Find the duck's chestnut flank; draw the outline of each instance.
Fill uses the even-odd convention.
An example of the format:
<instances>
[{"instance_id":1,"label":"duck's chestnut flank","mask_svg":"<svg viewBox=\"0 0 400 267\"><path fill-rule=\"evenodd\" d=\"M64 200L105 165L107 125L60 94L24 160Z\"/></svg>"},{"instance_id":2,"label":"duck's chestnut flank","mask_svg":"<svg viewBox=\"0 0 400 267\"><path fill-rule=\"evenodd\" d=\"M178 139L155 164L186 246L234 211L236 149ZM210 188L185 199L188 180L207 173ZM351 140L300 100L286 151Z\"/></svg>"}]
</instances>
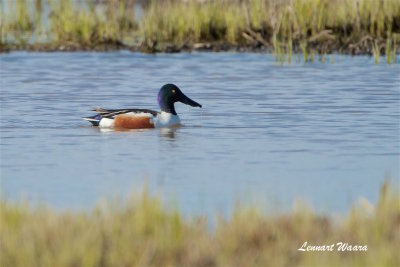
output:
<instances>
[{"instance_id":1,"label":"duck's chestnut flank","mask_svg":"<svg viewBox=\"0 0 400 267\"><path fill-rule=\"evenodd\" d=\"M155 128L153 121L152 123L152 118L151 118L147 116L134 116L126 114L123 114L115 116L114 121L114 127L130 129L138 129Z\"/></svg>"}]
</instances>

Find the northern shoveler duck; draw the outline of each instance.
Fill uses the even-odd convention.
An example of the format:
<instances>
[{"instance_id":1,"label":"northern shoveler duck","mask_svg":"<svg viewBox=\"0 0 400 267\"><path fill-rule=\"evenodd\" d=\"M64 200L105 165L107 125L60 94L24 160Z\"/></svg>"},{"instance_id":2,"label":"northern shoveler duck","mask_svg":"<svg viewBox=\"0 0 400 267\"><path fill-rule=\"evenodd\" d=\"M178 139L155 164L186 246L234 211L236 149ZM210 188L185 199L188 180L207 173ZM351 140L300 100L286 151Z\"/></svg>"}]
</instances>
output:
<instances>
[{"instance_id":1,"label":"northern shoveler duck","mask_svg":"<svg viewBox=\"0 0 400 267\"><path fill-rule=\"evenodd\" d=\"M97 126L101 128L109 128L113 127L117 128L136 129L153 128L168 127L180 125L180 119L175 110L174 104L178 101L193 107L202 107L202 106L185 95L182 92L175 84L167 84L162 86L158 94L158 103L161 109L161 112L147 109L109 109L95 108L92 110L98 113L93 116L84 118L82 119L89 121L93 126Z\"/></svg>"}]
</instances>

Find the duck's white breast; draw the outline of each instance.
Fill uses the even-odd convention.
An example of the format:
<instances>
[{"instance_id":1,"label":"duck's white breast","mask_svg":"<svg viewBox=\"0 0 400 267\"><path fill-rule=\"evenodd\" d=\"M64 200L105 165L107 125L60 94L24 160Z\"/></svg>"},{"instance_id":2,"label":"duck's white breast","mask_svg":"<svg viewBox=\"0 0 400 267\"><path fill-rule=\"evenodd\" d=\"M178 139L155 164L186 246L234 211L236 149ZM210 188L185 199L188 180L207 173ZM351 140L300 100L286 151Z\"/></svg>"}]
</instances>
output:
<instances>
[{"instance_id":1,"label":"duck's white breast","mask_svg":"<svg viewBox=\"0 0 400 267\"><path fill-rule=\"evenodd\" d=\"M156 128L167 127L176 126L180 125L181 122L180 119L178 115L174 115L170 113L164 112L163 111L155 117L153 121Z\"/></svg>"}]
</instances>

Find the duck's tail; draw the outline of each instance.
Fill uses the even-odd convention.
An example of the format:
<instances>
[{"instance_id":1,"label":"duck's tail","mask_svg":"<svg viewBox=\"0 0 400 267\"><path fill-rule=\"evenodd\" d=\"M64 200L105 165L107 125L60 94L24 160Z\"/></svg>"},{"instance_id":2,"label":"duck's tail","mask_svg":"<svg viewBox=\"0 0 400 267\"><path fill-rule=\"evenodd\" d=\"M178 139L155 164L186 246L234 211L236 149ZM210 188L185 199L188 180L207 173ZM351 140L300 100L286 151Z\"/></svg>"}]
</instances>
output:
<instances>
[{"instance_id":1,"label":"duck's tail","mask_svg":"<svg viewBox=\"0 0 400 267\"><path fill-rule=\"evenodd\" d=\"M82 118L85 120L88 121L93 125L91 126L99 126L100 121L102 118L103 117L99 114L96 114L96 115L89 117Z\"/></svg>"}]
</instances>

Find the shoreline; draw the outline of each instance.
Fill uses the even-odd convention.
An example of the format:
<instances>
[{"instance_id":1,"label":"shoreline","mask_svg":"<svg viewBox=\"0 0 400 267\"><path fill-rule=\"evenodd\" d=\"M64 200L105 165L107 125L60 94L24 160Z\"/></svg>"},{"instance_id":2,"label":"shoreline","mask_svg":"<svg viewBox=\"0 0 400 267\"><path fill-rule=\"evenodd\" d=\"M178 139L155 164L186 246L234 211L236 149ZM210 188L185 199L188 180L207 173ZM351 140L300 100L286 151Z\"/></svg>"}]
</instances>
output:
<instances>
[{"instance_id":1,"label":"shoreline","mask_svg":"<svg viewBox=\"0 0 400 267\"><path fill-rule=\"evenodd\" d=\"M123 50L128 51L145 53L149 54L166 53L214 52L225 52L264 53L277 54L274 48L273 44L264 45L260 44L233 44L225 42L206 42L187 44L161 43L156 45L142 44L127 45L121 42L113 42L111 43L102 43L91 45L84 45L72 43L60 44L45 43L35 44L27 44L23 45L13 44L0 45L0 54L16 51L39 52L81 52L85 51L92 52L110 52ZM308 47L307 54L313 53L318 56L335 54L350 55L354 56L363 55L374 56L374 52L370 47L364 46L357 46L357 44L349 44L339 47L339 45L332 45L327 50L327 45L322 43L318 43ZM304 52L299 45L295 45L290 53L296 54L303 54ZM385 47L381 45L379 56L385 56ZM395 55L400 55L400 46L396 48ZM289 53L282 53L284 55Z\"/></svg>"}]
</instances>

